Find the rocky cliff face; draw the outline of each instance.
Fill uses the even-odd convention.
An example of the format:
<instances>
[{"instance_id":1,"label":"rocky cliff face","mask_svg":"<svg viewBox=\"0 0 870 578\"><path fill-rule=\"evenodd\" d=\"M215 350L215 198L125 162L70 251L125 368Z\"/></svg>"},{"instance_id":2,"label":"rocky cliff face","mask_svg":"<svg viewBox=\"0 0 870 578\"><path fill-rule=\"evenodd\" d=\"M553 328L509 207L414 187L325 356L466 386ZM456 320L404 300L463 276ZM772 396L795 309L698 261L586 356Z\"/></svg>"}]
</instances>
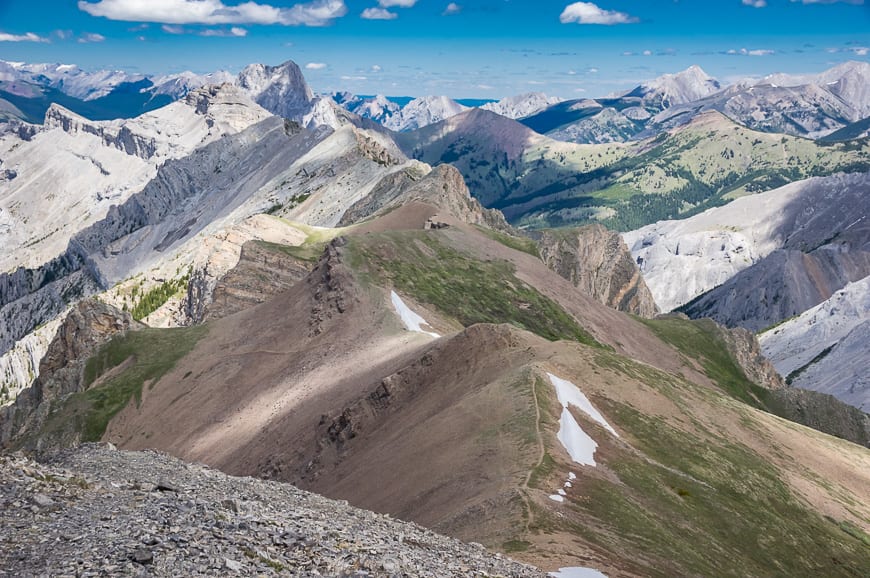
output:
<instances>
[{"instance_id":1,"label":"rocky cliff face","mask_svg":"<svg viewBox=\"0 0 870 578\"><path fill-rule=\"evenodd\" d=\"M315 262L295 257L290 248L256 241L249 241L243 245L238 265L217 281L210 302L202 316L204 321L222 318L265 301L269 298L291 287L304 278L314 266Z\"/></svg>"},{"instance_id":2,"label":"rocky cliff face","mask_svg":"<svg viewBox=\"0 0 870 578\"><path fill-rule=\"evenodd\" d=\"M239 87L252 97L257 103L267 110L276 115L293 120L298 121L310 110L314 96L297 64L292 61L288 61L278 66L269 66L261 64L252 64L248 66L239 74L238 81Z\"/></svg>"},{"instance_id":3,"label":"rocky cliff face","mask_svg":"<svg viewBox=\"0 0 870 578\"><path fill-rule=\"evenodd\" d=\"M782 379L771 362L766 358L756 337L752 332L742 328L729 329L719 326L719 332L729 351L748 379L754 383L769 389L780 389L785 385Z\"/></svg>"},{"instance_id":4,"label":"rocky cliff face","mask_svg":"<svg viewBox=\"0 0 870 578\"><path fill-rule=\"evenodd\" d=\"M835 291L870 274L870 251L860 246L840 242L823 246L809 253L793 250L778 250L720 285L679 309L694 318L710 317L727 326L739 326L758 331L802 313L831 297Z\"/></svg>"},{"instance_id":5,"label":"rocky cliff face","mask_svg":"<svg viewBox=\"0 0 870 578\"><path fill-rule=\"evenodd\" d=\"M53 404L74 393L85 390L83 376L86 361L98 348L118 333L141 327L129 314L94 300L85 300L79 302L71 311L59 328L40 364L40 376L29 389L24 390L11 406L0 409L0 447L6 447L27 432L37 430L50 412Z\"/></svg>"},{"instance_id":6,"label":"rocky cliff face","mask_svg":"<svg viewBox=\"0 0 870 578\"><path fill-rule=\"evenodd\" d=\"M659 312L656 304L624 242L618 233L608 230L599 224L574 229L545 231L537 238L542 260L547 266L569 280L580 290L612 308L650 318Z\"/></svg>"}]
</instances>

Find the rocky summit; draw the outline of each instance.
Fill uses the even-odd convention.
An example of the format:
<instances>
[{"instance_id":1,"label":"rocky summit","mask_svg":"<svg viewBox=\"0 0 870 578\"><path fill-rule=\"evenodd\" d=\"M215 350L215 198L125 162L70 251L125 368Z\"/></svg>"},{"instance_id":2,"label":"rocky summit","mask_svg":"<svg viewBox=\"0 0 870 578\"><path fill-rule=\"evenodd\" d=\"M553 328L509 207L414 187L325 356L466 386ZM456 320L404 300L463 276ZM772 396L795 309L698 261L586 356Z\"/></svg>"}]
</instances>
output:
<instances>
[{"instance_id":1,"label":"rocky summit","mask_svg":"<svg viewBox=\"0 0 870 578\"><path fill-rule=\"evenodd\" d=\"M308 576L464 576L543 577L539 570L487 551L481 546L445 537L416 525L351 507L346 502L330 500L285 484L228 476L202 465L186 463L159 452L122 452L107 444L87 444L40 464L19 455L0 456L0 576L258 576L281 575Z\"/></svg>"}]
</instances>

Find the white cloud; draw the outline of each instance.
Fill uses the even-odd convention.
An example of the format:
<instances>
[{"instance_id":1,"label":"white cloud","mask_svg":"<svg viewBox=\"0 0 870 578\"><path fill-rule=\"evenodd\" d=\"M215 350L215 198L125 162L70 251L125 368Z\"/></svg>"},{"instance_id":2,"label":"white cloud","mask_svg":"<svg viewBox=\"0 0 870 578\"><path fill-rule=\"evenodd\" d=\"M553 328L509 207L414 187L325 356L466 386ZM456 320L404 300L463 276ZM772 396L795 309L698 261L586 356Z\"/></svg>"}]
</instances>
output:
<instances>
[{"instance_id":1,"label":"white cloud","mask_svg":"<svg viewBox=\"0 0 870 578\"><path fill-rule=\"evenodd\" d=\"M848 49L853 52L855 55L860 56L867 56L870 52L870 48L861 46L862 47L852 47Z\"/></svg>"},{"instance_id":2,"label":"white cloud","mask_svg":"<svg viewBox=\"0 0 870 578\"><path fill-rule=\"evenodd\" d=\"M45 43L49 42L49 39L41 37L33 33L29 32L22 35L17 35L0 32L0 42L41 42Z\"/></svg>"},{"instance_id":3,"label":"white cloud","mask_svg":"<svg viewBox=\"0 0 870 578\"><path fill-rule=\"evenodd\" d=\"M576 93L585 93L586 91L586 89L582 88L575 88L574 91Z\"/></svg>"},{"instance_id":4,"label":"white cloud","mask_svg":"<svg viewBox=\"0 0 870 578\"><path fill-rule=\"evenodd\" d=\"M376 64L375 64L371 66L370 70L373 72L377 73L382 71L383 70L381 66Z\"/></svg>"},{"instance_id":5,"label":"white cloud","mask_svg":"<svg viewBox=\"0 0 870 578\"><path fill-rule=\"evenodd\" d=\"M305 69L310 70L321 70L327 68L327 64L326 63L318 62L310 62L305 65Z\"/></svg>"},{"instance_id":6,"label":"white cloud","mask_svg":"<svg viewBox=\"0 0 870 578\"><path fill-rule=\"evenodd\" d=\"M97 33L84 33L78 40L79 43L97 43L105 41L105 36Z\"/></svg>"},{"instance_id":7,"label":"white cloud","mask_svg":"<svg viewBox=\"0 0 870 578\"><path fill-rule=\"evenodd\" d=\"M478 87L476 88L483 90L493 90L496 88L495 87L490 85L484 84L479 84L475 86Z\"/></svg>"},{"instance_id":8,"label":"white cloud","mask_svg":"<svg viewBox=\"0 0 870 578\"><path fill-rule=\"evenodd\" d=\"M652 51L650 50L644 50L642 53L643 56L650 56L652 55Z\"/></svg>"},{"instance_id":9,"label":"white cloud","mask_svg":"<svg viewBox=\"0 0 870 578\"><path fill-rule=\"evenodd\" d=\"M770 49L750 49L742 48L738 50L736 49L730 49L723 54L730 55L755 56L766 56L775 54L775 51Z\"/></svg>"},{"instance_id":10,"label":"white cloud","mask_svg":"<svg viewBox=\"0 0 870 578\"><path fill-rule=\"evenodd\" d=\"M178 35L183 34L186 32L184 28L180 26L172 25L162 25L161 28L163 31L169 34L173 34Z\"/></svg>"},{"instance_id":11,"label":"white cloud","mask_svg":"<svg viewBox=\"0 0 870 578\"><path fill-rule=\"evenodd\" d=\"M416 4L417 0L378 0L379 5L384 8L396 7L400 7L407 8L412 7Z\"/></svg>"},{"instance_id":12,"label":"white cloud","mask_svg":"<svg viewBox=\"0 0 870 578\"><path fill-rule=\"evenodd\" d=\"M348 12L343 0L314 0L287 8L280 8L250 1L235 5L226 5L220 0L101 0L94 2L79 0L78 5L79 9L93 16L102 17L112 20L174 24L270 24L320 26L330 24L334 19L345 15Z\"/></svg>"},{"instance_id":13,"label":"white cloud","mask_svg":"<svg viewBox=\"0 0 870 578\"><path fill-rule=\"evenodd\" d=\"M767 6L766 0L742 0L742 5L750 6L756 8L762 8Z\"/></svg>"},{"instance_id":14,"label":"white cloud","mask_svg":"<svg viewBox=\"0 0 870 578\"><path fill-rule=\"evenodd\" d=\"M599 69L595 67L592 67L588 69L588 72L594 74L599 72Z\"/></svg>"},{"instance_id":15,"label":"white cloud","mask_svg":"<svg viewBox=\"0 0 870 578\"><path fill-rule=\"evenodd\" d=\"M576 2L565 7L560 17L560 22L565 23L592 24L603 25L625 24L638 22L638 19L625 13L616 11L602 9L595 4L590 2Z\"/></svg>"},{"instance_id":16,"label":"white cloud","mask_svg":"<svg viewBox=\"0 0 870 578\"><path fill-rule=\"evenodd\" d=\"M442 15L453 15L461 13L462 8L460 5L454 2L450 2L446 7L442 13Z\"/></svg>"},{"instance_id":17,"label":"white cloud","mask_svg":"<svg viewBox=\"0 0 870 578\"><path fill-rule=\"evenodd\" d=\"M363 76L352 76L344 75L340 77L341 80L350 81L363 81L367 80L367 77Z\"/></svg>"},{"instance_id":18,"label":"white cloud","mask_svg":"<svg viewBox=\"0 0 870 578\"><path fill-rule=\"evenodd\" d=\"M389 11L383 8L375 7L371 7L365 9L361 14L362 19L379 20L392 20L398 18L398 14Z\"/></svg>"},{"instance_id":19,"label":"white cloud","mask_svg":"<svg viewBox=\"0 0 870 578\"><path fill-rule=\"evenodd\" d=\"M232 27L228 30L220 29L207 29L200 32L199 35L209 37L246 37L248 32L246 29L239 27Z\"/></svg>"}]
</instances>

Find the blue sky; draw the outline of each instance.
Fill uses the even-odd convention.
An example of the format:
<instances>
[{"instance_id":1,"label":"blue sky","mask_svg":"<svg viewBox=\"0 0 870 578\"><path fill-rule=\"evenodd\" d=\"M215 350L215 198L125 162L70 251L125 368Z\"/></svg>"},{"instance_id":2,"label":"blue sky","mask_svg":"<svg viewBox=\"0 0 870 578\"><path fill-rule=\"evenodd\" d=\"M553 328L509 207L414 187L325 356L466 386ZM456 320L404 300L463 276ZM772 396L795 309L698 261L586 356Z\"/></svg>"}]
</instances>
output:
<instances>
[{"instance_id":1,"label":"blue sky","mask_svg":"<svg viewBox=\"0 0 870 578\"><path fill-rule=\"evenodd\" d=\"M317 0L302 3L278 0L50 0L0 0L0 60L75 63L87 69L111 68L155 74L192 70L201 73L221 69L236 72L250 62L277 64L291 58L301 65L314 91L348 90L360 94L412 95L446 94L452 97L496 98L536 90L567 98L594 97L635 86L642 81L697 64L722 81L776 72L815 73L847 60L870 61L870 4L862 0L601 0L594 3L547 0Z\"/></svg>"}]
</instances>

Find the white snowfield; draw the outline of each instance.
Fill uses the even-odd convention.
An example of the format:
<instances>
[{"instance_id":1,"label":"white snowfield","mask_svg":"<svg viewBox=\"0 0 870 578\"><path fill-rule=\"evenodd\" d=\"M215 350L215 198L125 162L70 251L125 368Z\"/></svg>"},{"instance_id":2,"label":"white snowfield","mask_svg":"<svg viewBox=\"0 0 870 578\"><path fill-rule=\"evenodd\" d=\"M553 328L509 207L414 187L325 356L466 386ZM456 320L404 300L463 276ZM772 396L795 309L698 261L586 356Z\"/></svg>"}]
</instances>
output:
<instances>
[{"instance_id":1,"label":"white snowfield","mask_svg":"<svg viewBox=\"0 0 870 578\"><path fill-rule=\"evenodd\" d=\"M403 301L396 292L391 290L391 300L394 307L401 319L407 330L414 332L422 333L437 338L441 336L437 333L426 331L421 328L421 325L429 325L427 321L409 308Z\"/></svg>"},{"instance_id":2,"label":"white snowfield","mask_svg":"<svg viewBox=\"0 0 870 578\"><path fill-rule=\"evenodd\" d=\"M618 438L617 433L594 407L576 385L549 373L548 377L556 390L558 398L563 408L560 418L560 426L557 437L571 457L574 462L584 465L596 466L594 455L598 445L581 427L569 410L569 405L575 406Z\"/></svg>"}]
</instances>

